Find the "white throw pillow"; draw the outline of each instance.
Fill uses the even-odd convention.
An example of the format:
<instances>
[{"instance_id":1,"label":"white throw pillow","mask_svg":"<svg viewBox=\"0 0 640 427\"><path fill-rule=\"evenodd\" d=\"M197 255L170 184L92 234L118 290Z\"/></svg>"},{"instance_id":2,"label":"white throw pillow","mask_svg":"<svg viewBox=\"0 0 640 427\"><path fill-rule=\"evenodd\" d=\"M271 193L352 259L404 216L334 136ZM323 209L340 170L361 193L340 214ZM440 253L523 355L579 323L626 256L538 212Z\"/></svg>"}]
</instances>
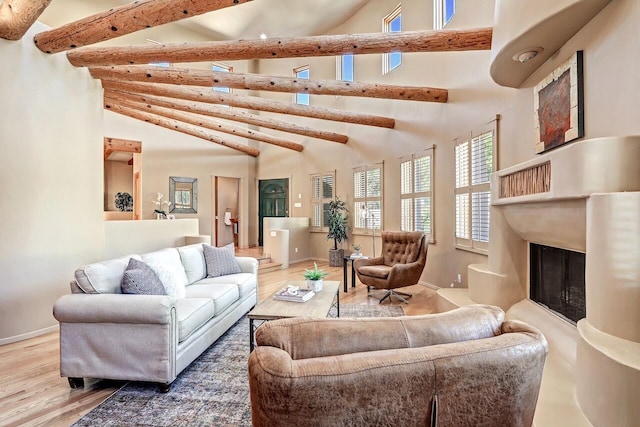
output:
<instances>
[{"instance_id":1,"label":"white throw pillow","mask_svg":"<svg viewBox=\"0 0 640 427\"><path fill-rule=\"evenodd\" d=\"M157 251L148 253L142 255L142 260L151 265L163 265L173 272L179 285L185 287L188 283L188 279L181 261L179 253L176 248L168 248Z\"/></svg>"},{"instance_id":2,"label":"white throw pillow","mask_svg":"<svg viewBox=\"0 0 640 427\"><path fill-rule=\"evenodd\" d=\"M178 299L185 298L186 294L184 283L172 269L166 267L165 265L149 263L148 265L157 275L165 289L167 295Z\"/></svg>"},{"instance_id":3,"label":"white throw pillow","mask_svg":"<svg viewBox=\"0 0 640 427\"><path fill-rule=\"evenodd\" d=\"M206 277L206 266L203 251L202 244L195 244L177 248L188 280L189 285Z\"/></svg>"}]
</instances>

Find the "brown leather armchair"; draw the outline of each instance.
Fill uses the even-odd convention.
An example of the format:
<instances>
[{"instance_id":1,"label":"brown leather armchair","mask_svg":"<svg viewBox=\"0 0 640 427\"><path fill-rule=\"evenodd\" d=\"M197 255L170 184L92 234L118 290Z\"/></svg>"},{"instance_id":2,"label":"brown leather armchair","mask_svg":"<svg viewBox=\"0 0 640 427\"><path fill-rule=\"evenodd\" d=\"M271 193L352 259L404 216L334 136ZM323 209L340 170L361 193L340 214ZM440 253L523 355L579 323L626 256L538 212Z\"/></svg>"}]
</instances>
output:
<instances>
[{"instance_id":1,"label":"brown leather armchair","mask_svg":"<svg viewBox=\"0 0 640 427\"><path fill-rule=\"evenodd\" d=\"M504 320L504 313L499 307L475 305L440 314L389 318L334 319L302 318L281 319L265 323L258 328L255 335L258 345L248 359L249 380L253 426L316 426L423 426L532 426L548 346L545 339L539 331L521 322Z\"/></svg>"},{"instance_id":2,"label":"brown leather armchair","mask_svg":"<svg viewBox=\"0 0 640 427\"><path fill-rule=\"evenodd\" d=\"M402 232L382 231L382 252L380 257L368 259L359 259L354 261L354 268L360 281L368 287L387 290L379 301L381 302L387 298L395 297L408 304L405 298L409 298L413 295L404 292L394 291L394 289L417 284L425 266L428 246L428 238L421 232Z\"/></svg>"}]
</instances>

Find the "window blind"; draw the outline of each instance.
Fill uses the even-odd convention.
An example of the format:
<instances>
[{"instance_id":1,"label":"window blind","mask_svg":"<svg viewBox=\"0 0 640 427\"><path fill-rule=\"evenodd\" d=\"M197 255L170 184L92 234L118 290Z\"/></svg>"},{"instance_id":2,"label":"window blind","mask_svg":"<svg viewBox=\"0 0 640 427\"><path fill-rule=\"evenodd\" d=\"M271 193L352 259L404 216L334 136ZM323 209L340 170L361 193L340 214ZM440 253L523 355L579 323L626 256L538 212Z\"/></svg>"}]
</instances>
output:
<instances>
[{"instance_id":1,"label":"window blind","mask_svg":"<svg viewBox=\"0 0 640 427\"><path fill-rule=\"evenodd\" d=\"M406 231L420 231L430 235L433 243L433 194L432 196L433 179L432 168L434 147L425 152L409 156L401 159L401 178L400 182L401 204L401 230Z\"/></svg>"}]
</instances>

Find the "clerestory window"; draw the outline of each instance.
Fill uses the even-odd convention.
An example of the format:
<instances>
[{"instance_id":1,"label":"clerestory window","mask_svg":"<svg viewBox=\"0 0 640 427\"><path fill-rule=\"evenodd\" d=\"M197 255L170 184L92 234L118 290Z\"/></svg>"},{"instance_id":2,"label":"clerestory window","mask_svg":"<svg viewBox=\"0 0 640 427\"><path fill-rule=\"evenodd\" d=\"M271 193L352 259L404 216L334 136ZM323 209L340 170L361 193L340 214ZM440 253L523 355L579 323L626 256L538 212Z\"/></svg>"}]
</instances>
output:
<instances>
[{"instance_id":1,"label":"clerestory window","mask_svg":"<svg viewBox=\"0 0 640 427\"><path fill-rule=\"evenodd\" d=\"M218 72L233 72L233 67L224 64L218 63L217 63L212 66L212 70ZM220 92L227 93L231 93L231 89L227 87L214 87L213 90Z\"/></svg>"},{"instance_id":2,"label":"clerestory window","mask_svg":"<svg viewBox=\"0 0 640 427\"><path fill-rule=\"evenodd\" d=\"M298 79L310 79L310 69L308 64L304 66L300 67L293 70L294 76ZM294 103L302 105L310 105L310 97L309 93L296 93L294 96Z\"/></svg>"},{"instance_id":3,"label":"clerestory window","mask_svg":"<svg viewBox=\"0 0 640 427\"><path fill-rule=\"evenodd\" d=\"M383 32L402 32L401 5L397 5L399 6L390 14L383 19ZM383 54L383 68L382 73L385 74L401 65L402 60L402 56L401 52L392 52Z\"/></svg>"},{"instance_id":4,"label":"clerestory window","mask_svg":"<svg viewBox=\"0 0 640 427\"><path fill-rule=\"evenodd\" d=\"M441 29L445 27L449 22L455 13L455 0L434 0L434 29Z\"/></svg>"}]
</instances>

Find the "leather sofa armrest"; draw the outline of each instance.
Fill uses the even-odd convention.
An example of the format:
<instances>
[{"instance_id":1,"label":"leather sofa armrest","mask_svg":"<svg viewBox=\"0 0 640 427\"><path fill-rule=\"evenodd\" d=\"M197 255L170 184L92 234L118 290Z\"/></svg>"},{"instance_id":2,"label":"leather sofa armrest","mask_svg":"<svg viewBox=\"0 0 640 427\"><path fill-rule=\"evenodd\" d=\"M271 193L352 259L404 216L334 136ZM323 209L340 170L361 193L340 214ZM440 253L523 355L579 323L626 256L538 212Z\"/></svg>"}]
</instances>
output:
<instances>
[{"instance_id":1,"label":"leather sofa armrest","mask_svg":"<svg viewBox=\"0 0 640 427\"><path fill-rule=\"evenodd\" d=\"M257 274L258 266L258 260L252 257L235 257L235 258L239 265L242 272L247 273Z\"/></svg>"},{"instance_id":2,"label":"leather sofa armrest","mask_svg":"<svg viewBox=\"0 0 640 427\"><path fill-rule=\"evenodd\" d=\"M102 294L71 294L60 297L55 303L53 309L53 315L60 323L99 323L132 324L170 324L175 316L172 312L175 308L175 303L172 297L161 295Z\"/></svg>"}]
</instances>

